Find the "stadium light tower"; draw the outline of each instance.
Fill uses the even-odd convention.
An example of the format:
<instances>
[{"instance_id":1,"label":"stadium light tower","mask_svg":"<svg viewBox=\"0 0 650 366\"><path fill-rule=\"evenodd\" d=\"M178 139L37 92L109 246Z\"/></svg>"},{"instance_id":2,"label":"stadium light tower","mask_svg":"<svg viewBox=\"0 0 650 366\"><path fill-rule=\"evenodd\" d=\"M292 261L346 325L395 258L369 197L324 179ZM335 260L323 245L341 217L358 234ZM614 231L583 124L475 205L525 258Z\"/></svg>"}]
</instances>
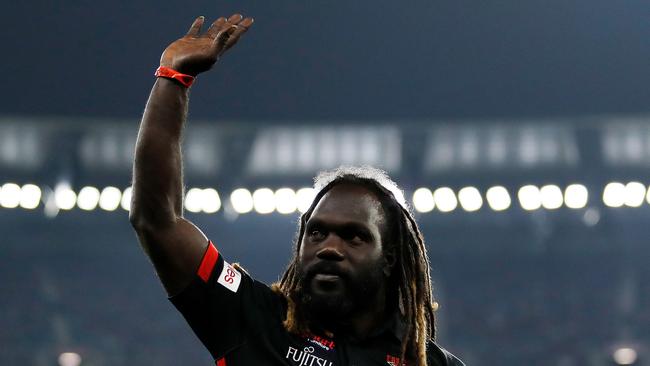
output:
<instances>
[{"instance_id":1,"label":"stadium light tower","mask_svg":"<svg viewBox=\"0 0 650 366\"><path fill-rule=\"evenodd\" d=\"M439 211L444 212L450 212L454 210L458 205L458 201L454 192L451 188L447 187L442 187L436 189L433 193L433 199Z\"/></svg>"},{"instance_id":2,"label":"stadium light tower","mask_svg":"<svg viewBox=\"0 0 650 366\"><path fill-rule=\"evenodd\" d=\"M603 201L606 206L615 208L622 207L625 203L625 185L619 182L611 182L606 185L603 191Z\"/></svg>"},{"instance_id":3,"label":"stadium light tower","mask_svg":"<svg viewBox=\"0 0 650 366\"><path fill-rule=\"evenodd\" d=\"M238 188L233 191L230 196L230 202L235 212L239 214L244 214L252 211L253 207L253 198L249 190L242 188Z\"/></svg>"},{"instance_id":4,"label":"stadium light tower","mask_svg":"<svg viewBox=\"0 0 650 366\"><path fill-rule=\"evenodd\" d=\"M495 186L488 189L486 193L486 198L490 207L495 211L503 211L509 208L511 204L511 199L509 194L506 188L502 186Z\"/></svg>"},{"instance_id":5,"label":"stadium light tower","mask_svg":"<svg viewBox=\"0 0 650 366\"><path fill-rule=\"evenodd\" d=\"M479 210L483 204L483 200L480 193L478 189L470 186L471 187L465 187L460 190L458 194L458 198L462 208L468 212L473 212Z\"/></svg>"},{"instance_id":6,"label":"stadium light tower","mask_svg":"<svg viewBox=\"0 0 650 366\"><path fill-rule=\"evenodd\" d=\"M518 198L521 206L524 210L531 211L539 209L542 205L542 200L541 193L538 187L533 185L525 185L520 188L518 192Z\"/></svg>"},{"instance_id":7,"label":"stadium light tower","mask_svg":"<svg viewBox=\"0 0 650 366\"><path fill-rule=\"evenodd\" d=\"M434 209L435 205L432 193L428 188L419 188L414 191L412 200L414 208L419 212L424 213L430 212Z\"/></svg>"},{"instance_id":8,"label":"stadium light tower","mask_svg":"<svg viewBox=\"0 0 650 366\"><path fill-rule=\"evenodd\" d=\"M579 209L583 208L587 205L589 196L587 188L583 185L579 184L572 184L567 186L564 193L564 200L565 204L568 208L575 209Z\"/></svg>"},{"instance_id":9,"label":"stadium light tower","mask_svg":"<svg viewBox=\"0 0 650 366\"><path fill-rule=\"evenodd\" d=\"M612 357L616 364L621 365L633 365L637 361L638 355L635 349L628 347L622 347L617 349L616 349L612 355Z\"/></svg>"}]
</instances>

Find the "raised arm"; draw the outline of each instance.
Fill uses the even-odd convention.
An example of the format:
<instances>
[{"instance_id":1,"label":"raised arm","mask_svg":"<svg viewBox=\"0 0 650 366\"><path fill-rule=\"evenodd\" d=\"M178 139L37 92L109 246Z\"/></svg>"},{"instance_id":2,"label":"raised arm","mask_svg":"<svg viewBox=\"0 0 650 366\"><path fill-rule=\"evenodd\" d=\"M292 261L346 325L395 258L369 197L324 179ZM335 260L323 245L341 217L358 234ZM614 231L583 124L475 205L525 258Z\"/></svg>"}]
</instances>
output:
<instances>
[{"instance_id":1,"label":"raised arm","mask_svg":"<svg viewBox=\"0 0 650 366\"><path fill-rule=\"evenodd\" d=\"M192 280L207 245L207 239L199 229L183 217L183 193L182 158L180 142L188 104L188 89L177 81L158 77L151 91L140 126L136 147L133 174L133 196L131 204L130 219L143 248L153 263L160 279L168 294L173 295L180 291ZM186 35L169 45L162 54L160 64L184 74L195 76L210 69L224 52L231 48L253 23L252 18L243 18L239 13L227 18L219 18L203 33L200 33L205 19L201 16L195 20Z\"/></svg>"}]
</instances>

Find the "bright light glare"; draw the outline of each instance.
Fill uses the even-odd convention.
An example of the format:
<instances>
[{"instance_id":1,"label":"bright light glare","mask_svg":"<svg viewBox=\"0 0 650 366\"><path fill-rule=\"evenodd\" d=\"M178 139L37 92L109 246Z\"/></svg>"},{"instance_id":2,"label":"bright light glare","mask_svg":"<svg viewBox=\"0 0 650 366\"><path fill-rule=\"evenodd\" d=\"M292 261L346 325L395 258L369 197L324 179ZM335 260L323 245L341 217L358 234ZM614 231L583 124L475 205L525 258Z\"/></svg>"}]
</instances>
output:
<instances>
[{"instance_id":1,"label":"bright light glare","mask_svg":"<svg viewBox=\"0 0 650 366\"><path fill-rule=\"evenodd\" d=\"M208 213L216 213L221 207L221 201L220 197L218 193L215 189L211 188L207 188L202 191L202 208L203 212Z\"/></svg>"},{"instance_id":2,"label":"bright light glare","mask_svg":"<svg viewBox=\"0 0 650 366\"><path fill-rule=\"evenodd\" d=\"M200 212L202 208L203 190L198 188L192 188L187 191L185 198L184 205L187 210L191 212L196 213Z\"/></svg>"},{"instance_id":3,"label":"bright light glare","mask_svg":"<svg viewBox=\"0 0 650 366\"><path fill-rule=\"evenodd\" d=\"M452 211L457 207L458 203L456 196L451 188L446 187L442 187L437 189L433 192L433 199L439 211L444 212L448 212Z\"/></svg>"},{"instance_id":4,"label":"bright light glare","mask_svg":"<svg viewBox=\"0 0 650 366\"><path fill-rule=\"evenodd\" d=\"M21 198L21 187L14 183L5 183L1 188L0 201L0 205L5 208L16 208L20 204Z\"/></svg>"},{"instance_id":5,"label":"bright light glare","mask_svg":"<svg viewBox=\"0 0 650 366\"><path fill-rule=\"evenodd\" d=\"M278 212L282 214L290 214L295 212L297 208L297 198L296 193L293 189L289 188L281 188L276 191L274 197L275 201L275 205Z\"/></svg>"},{"instance_id":6,"label":"bright light glare","mask_svg":"<svg viewBox=\"0 0 650 366\"><path fill-rule=\"evenodd\" d=\"M307 187L299 189L296 193L297 201L297 208L299 212L303 213L307 211L313 202L315 197L316 193L315 189Z\"/></svg>"},{"instance_id":7,"label":"bright light glare","mask_svg":"<svg viewBox=\"0 0 650 366\"><path fill-rule=\"evenodd\" d=\"M75 192L71 189L69 185L65 183L59 183L55 188L54 193L56 206L60 209L65 210L71 210L74 206L76 202L77 197Z\"/></svg>"},{"instance_id":8,"label":"bright light glare","mask_svg":"<svg viewBox=\"0 0 650 366\"><path fill-rule=\"evenodd\" d=\"M627 347L623 347L616 350L613 354L613 358L615 362L619 365L630 365L635 363L637 359L637 352L632 348Z\"/></svg>"},{"instance_id":9,"label":"bright light glare","mask_svg":"<svg viewBox=\"0 0 650 366\"><path fill-rule=\"evenodd\" d=\"M27 209L33 209L37 208L40 203L42 195L41 189L37 186L33 184L26 184L21 188L20 203L20 207Z\"/></svg>"},{"instance_id":10,"label":"bright light glare","mask_svg":"<svg viewBox=\"0 0 650 366\"><path fill-rule=\"evenodd\" d=\"M540 189L541 201L542 206L547 209L552 210L557 209L561 207L563 203L563 195L561 190L558 186L554 185L545 185Z\"/></svg>"},{"instance_id":11,"label":"bright light glare","mask_svg":"<svg viewBox=\"0 0 650 366\"><path fill-rule=\"evenodd\" d=\"M434 210L435 204L432 192L427 188L419 188L414 191L412 200L414 208L419 212L425 213Z\"/></svg>"},{"instance_id":12,"label":"bright light glare","mask_svg":"<svg viewBox=\"0 0 650 366\"><path fill-rule=\"evenodd\" d=\"M131 200L132 196L132 187L128 187L123 191L122 196L122 198L120 204L123 209L127 211L130 211Z\"/></svg>"},{"instance_id":13,"label":"bright light glare","mask_svg":"<svg viewBox=\"0 0 650 366\"><path fill-rule=\"evenodd\" d=\"M81 189L78 195L77 200L77 204L80 209L88 211L96 208L98 204L100 196L100 192L97 188L90 186L86 186Z\"/></svg>"},{"instance_id":14,"label":"bright light glare","mask_svg":"<svg viewBox=\"0 0 650 366\"><path fill-rule=\"evenodd\" d=\"M632 207L640 207L643 203L646 193L646 189L645 185L639 182L628 182L625 187L625 205Z\"/></svg>"},{"instance_id":15,"label":"bright light glare","mask_svg":"<svg viewBox=\"0 0 650 366\"><path fill-rule=\"evenodd\" d=\"M472 212L479 210L483 204L483 200L480 193L478 189L470 186L471 187L465 187L460 190L458 194L458 198L461 206L465 211Z\"/></svg>"},{"instance_id":16,"label":"bright light glare","mask_svg":"<svg viewBox=\"0 0 650 366\"><path fill-rule=\"evenodd\" d=\"M583 215L583 222L588 226L592 227L596 225L597 225L600 220L600 213L598 209L593 207L589 207L591 208L586 209Z\"/></svg>"},{"instance_id":17,"label":"bright light glare","mask_svg":"<svg viewBox=\"0 0 650 366\"><path fill-rule=\"evenodd\" d=\"M603 200L604 204L610 207L620 207L624 205L625 201L625 186L621 183L617 182L613 182L606 185L603 192Z\"/></svg>"},{"instance_id":18,"label":"bright light glare","mask_svg":"<svg viewBox=\"0 0 650 366\"><path fill-rule=\"evenodd\" d=\"M506 188L502 186L495 186L488 189L486 193L486 198L490 207L495 211L501 211L505 210L509 208L511 204L511 199L509 194Z\"/></svg>"},{"instance_id":19,"label":"bright light glare","mask_svg":"<svg viewBox=\"0 0 650 366\"><path fill-rule=\"evenodd\" d=\"M115 187L110 186L104 188L101 192L99 200L99 207L104 210L109 211L115 211L119 207L122 197L122 193L119 189Z\"/></svg>"},{"instance_id":20,"label":"bright light glare","mask_svg":"<svg viewBox=\"0 0 650 366\"><path fill-rule=\"evenodd\" d=\"M518 197L521 207L525 210L531 211L536 210L540 208L542 204L541 198L541 194L539 188L533 185L525 185L519 189L518 193Z\"/></svg>"},{"instance_id":21,"label":"bright light glare","mask_svg":"<svg viewBox=\"0 0 650 366\"><path fill-rule=\"evenodd\" d=\"M249 190L243 188L239 188L234 190L231 194L230 199L231 204L236 213L242 214L250 212L253 208L253 198Z\"/></svg>"},{"instance_id":22,"label":"bright light glare","mask_svg":"<svg viewBox=\"0 0 650 366\"><path fill-rule=\"evenodd\" d=\"M588 201L588 192L587 188L583 185L579 184L572 184L567 186L564 193L564 201L566 206L572 209L579 209L583 208L587 205Z\"/></svg>"},{"instance_id":23,"label":"bright light glare","mask_svg":"<svg viewBox=\"0 0 650 366\"><path fill-rule=\"evenodd\" d=\"M61 353L58 358L58 362L60 366L78 366L80 365L82 360L80 355L78 353L72 352L64 352L66 353Z\"/></svg>"},{"instance_id":24,"label":"bright light glare","mask_svg":"<svg viewBox=\"0 0 650 366\"><path fill-rule=\"evenodd\" d=\"M267 188L261 188L254 191L253 196L253 204L255 211L261 214L269 214L275 210L275 202L274 193L271 189Z\"/></svg>"}]
</instances>

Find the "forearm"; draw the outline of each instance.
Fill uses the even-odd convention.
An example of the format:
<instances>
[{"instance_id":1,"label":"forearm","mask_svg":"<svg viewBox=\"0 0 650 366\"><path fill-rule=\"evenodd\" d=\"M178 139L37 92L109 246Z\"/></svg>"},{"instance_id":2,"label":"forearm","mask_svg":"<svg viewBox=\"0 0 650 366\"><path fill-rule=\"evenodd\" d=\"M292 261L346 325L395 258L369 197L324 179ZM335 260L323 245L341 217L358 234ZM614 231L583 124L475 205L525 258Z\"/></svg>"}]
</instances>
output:
<instances>
[{"instance_id":1,"label":"forearm","mask_svg":"<svg viewBox=\"0 0 650 366\"><path fill-rule=\"evenodd\" d=\"M158 77L153 87L146 106L141 123L136 146L133 174L133 196L131 208L131 220L135 226L144 226L164 227L173 223L182 215L183 185L181 143L181 136L186 115L188 100L188 89L174 81Z\"/></svg>"},{"instance_id":2,"label":"forearm","mask_svg":"<svg viewBox=\"0 0 650 366\"><path fill-rule=\"evenodd\" d=\"M183 197L183 187L181 141L183 126L185 122L188 100L188 89L176 81L167 79L163 76L157 79L153 87L144 112L136 144L133 174L133 185L130 220L138 235L140 243L154 265L161 281L170 295L178 293L194 279L208 242L204 234L190 222L182 217ZM205 32L201 33L204 17L197 17L187 34L170 44L162 54L160 64L183 74L194 76L210 69L222 53L234 45L242 34L252 25L252 18L244 18L237 13L227 19L222 17L213 22Z\"/></svg>"}]
</instances>

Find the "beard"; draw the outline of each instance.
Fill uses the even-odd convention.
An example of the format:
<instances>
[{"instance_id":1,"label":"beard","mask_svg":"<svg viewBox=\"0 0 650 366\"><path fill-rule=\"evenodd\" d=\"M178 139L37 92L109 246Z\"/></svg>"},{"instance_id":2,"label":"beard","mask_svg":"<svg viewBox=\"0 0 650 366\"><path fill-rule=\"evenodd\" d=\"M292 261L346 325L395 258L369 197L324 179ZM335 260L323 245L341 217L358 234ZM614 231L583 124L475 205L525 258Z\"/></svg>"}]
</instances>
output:
<instances>
[{"instance_id":1,"label":"beard","mask_svg":"<svg viewBox=\"0 0 650 366\"><path fill-rule=\"evenodd\" d=\"M323 261L304 268L299 265L298 272L301 280L297 289L298 299L305 315L309 319L322 324L328 324L325 322L340 322L357 314L362 313L376 306L377 294L386 280L382 270L381 261L372 262L361 267L357 267L354 273L343 271L336 263ZM330 283L323 286L316 283L315 276L320 273L336 274L339 278L335 283Z\"/></svg>"}]
</instances>

